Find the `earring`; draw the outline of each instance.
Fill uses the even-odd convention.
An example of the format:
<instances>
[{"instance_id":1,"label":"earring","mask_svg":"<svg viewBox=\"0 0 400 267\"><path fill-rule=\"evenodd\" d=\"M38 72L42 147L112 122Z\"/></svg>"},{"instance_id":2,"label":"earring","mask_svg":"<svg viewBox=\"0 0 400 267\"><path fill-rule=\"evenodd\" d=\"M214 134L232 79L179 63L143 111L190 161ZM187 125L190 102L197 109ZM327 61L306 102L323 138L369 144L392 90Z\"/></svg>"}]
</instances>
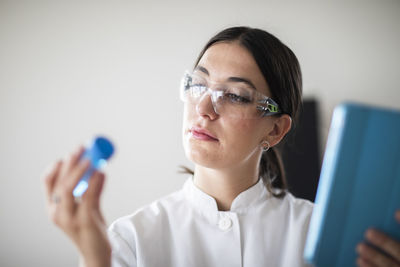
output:
<instances>
[{"instance_id":1,"label":"earring","mask_svg":"<svg viewBox=\"0 0 400 267\"><path fill-rule=\"evenodd\" d=\"M270 149L270 145L268 141L263 141L261 144L262 148L264 152L268 151Z\"/></svg>"}]
</instances>

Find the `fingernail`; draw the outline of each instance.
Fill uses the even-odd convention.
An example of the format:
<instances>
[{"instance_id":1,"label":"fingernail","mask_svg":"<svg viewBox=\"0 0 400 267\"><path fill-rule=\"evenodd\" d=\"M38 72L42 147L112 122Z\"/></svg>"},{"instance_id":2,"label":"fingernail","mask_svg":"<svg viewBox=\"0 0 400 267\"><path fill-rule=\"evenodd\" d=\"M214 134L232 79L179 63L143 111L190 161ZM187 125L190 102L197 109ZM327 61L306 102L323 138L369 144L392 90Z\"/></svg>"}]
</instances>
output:
<instances>
[{"instance_id":1,"label":"fingernail","mask_svg":"<svg viewBox=\"0 0 400 267\"><path fill-rule=\"evenodd\" d=\"M369 240L377 239L376 238L376 234L375 230L371 229L368 229L365 233L365 237Z\"/></svg>"},{"instance_id":2,"label":"fingernail","mask_svg":"<svg viewBox=\"0 0 400 267\"><path fill-rule=\"evenodd\" d=\"M396 214L395 212L395 216L398 222L400 223L400 210L397 210Z\"/></svg>"},{"instance_id":3,"label":"fingernail","mask_svg":"<svg viewBox=\"0 0 400 267\"><path fill-rule=\"evenodd\" d=\"M361 253L362 249L362 245L360 242L356 247L356 252Z\"/></svg>"},{"instance_id":4,"label":"fingernail","mask_svg":"<svg viewBox=\"0 0 400 267\"><path fill-rule=\"evenodd\" d=\"M85 166L89 166L91 162L89 159L83 159L81 162L82 165Z\"/></svg>"},{"instance_id":5,"label":"fingernail","mask_svg":"<svg viewBox=\"0 0 400 267\"><path fill-rule=\"evenodd\" d=\"M81 144L76 151L76 154L80 154L83 150L84 148Z\"/></svg>"}]
</instances>

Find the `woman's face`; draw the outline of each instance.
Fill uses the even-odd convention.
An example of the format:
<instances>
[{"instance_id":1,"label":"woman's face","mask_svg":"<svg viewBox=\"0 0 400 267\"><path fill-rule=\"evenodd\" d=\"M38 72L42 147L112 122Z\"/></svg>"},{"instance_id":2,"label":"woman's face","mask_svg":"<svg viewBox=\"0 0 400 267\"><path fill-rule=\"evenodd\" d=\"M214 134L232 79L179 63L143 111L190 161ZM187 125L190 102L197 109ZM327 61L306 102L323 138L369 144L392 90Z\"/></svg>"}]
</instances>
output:
<instances>
[{"instance_id":1,"label":"woman's face","mask_svg":"<svg viewBox=\"0 0 400 267\"><path fill-rule=\"evenodd\" d=\"M244 119L226 116L217 114L213 108L210 96L208 95L195 104L185 103L183 126L183 141L185 153L189 160L197 164L205 167L217 169L230 168L233 166L240 166L252 163L258 164L262 150L260 145L264 140L268 141L268 133L273 131L275 118L271 116L248 119ZM250 52L249 52L237 42L226 43L221 43L213 44L204 54L194 72L207 80L208 84L224 84L228 81L232 81L231 77L238 77L250 81L254 86L256 90L267 96L271 96L268 85ZM237 82L239 86L243 86L243 82Z\"/></svg>"}]
</instances>

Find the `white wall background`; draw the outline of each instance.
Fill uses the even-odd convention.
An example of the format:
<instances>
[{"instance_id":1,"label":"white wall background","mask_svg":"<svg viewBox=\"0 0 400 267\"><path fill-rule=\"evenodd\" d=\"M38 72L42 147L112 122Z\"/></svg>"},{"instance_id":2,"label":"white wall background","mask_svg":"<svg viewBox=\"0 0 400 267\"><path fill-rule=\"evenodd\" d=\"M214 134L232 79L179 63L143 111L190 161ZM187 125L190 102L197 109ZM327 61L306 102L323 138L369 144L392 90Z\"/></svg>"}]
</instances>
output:
<instances>
[{"instance_id":1,"label":"white wall background","mask_svg":"<svg viewBox=\"0 0 400 267\"><path fill-rule=\"evenodd\" d=\"M200 49L211 36L225 27L244 24L265 29L274 34L294 50L301 63L304 76L304 94L320 100L322 141L326 136L333 107L344 100L350 100L400 108L399 76L400 18L400 1L206 1L192 1L0 1L0 128L0 266L74 266L77 262L77 252L64 235L50 223L46 216L44 205L44 195L40 175L47 165L68 153L79 144L100 133L111 137L117 145L117 153L108 167L108 180L103 199L103 211L109 223L170 192L180 188L186 177L176 174L179 164L190 165L184 156L181 144L181 118L182 106L178 98L178 85L184 70L191 67Z\"/></svg>"}]
</instances>

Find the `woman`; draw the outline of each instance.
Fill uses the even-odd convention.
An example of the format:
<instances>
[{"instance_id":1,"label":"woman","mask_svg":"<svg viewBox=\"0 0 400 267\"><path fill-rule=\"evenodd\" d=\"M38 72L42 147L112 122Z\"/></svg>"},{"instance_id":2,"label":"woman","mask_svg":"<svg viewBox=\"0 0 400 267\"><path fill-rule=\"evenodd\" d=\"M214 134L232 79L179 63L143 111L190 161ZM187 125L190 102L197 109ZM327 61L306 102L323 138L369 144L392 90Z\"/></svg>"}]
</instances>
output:
<instances>
[{"instance_id":1,"label":"woman","mask_svg":"<svg viewBox=\"0 0 400 267\"><path fill-rule=\"evenodd\" d=\"M96 172L90 181L89 189L78 204L74 199L71 192L81 176L88 167L88 163L78 160L84 149L80 148L65 161L57 162L45 177L49 210L53 221L71 238L79 250L83 261L86 266L127 266L303 266L302 254L313 203L293 197L287 190L279 155L274 147L283 139L290 129L301 104L301 74L298 62L292 51L272 35L262 30L243 27L233 27L220 32L209 41L201 53L192 72L186 73L182 81L181 97L184 102L183 141L186 155L195 165L195 170L182 189L143 208L131 215L121 218L112 224L107 233L99 205L99 200L104 180L104 173ZM360 254L358 264L362 266L386 266L400 262L400 244L376 231L369 231L367 237L369 241L388 253L384 254L365 244L360 244L357 248Z\"/></svg>"}]
</instances>

